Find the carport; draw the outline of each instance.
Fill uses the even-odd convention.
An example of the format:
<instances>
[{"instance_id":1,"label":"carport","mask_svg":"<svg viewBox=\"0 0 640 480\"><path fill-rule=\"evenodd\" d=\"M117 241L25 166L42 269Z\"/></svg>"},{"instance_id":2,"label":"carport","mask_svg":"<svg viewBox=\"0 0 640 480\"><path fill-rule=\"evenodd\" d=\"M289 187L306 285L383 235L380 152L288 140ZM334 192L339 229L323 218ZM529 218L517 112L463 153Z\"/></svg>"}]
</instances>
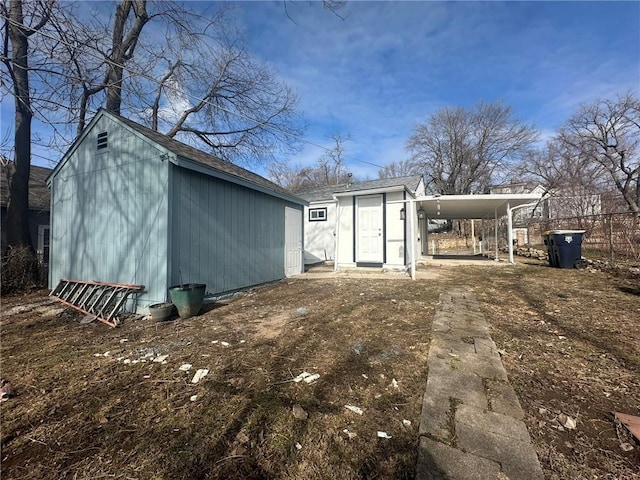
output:
<instances>
[{"instance_id":1,"label":"carport","mask_svg":"<svg viewBox=\"0 0 640 480\"><path fill-rule=\"evenodd\" d=\"M514 264L512 225L513 211L517 209L536 205L542 197L540 194L481 194L477 195L435 195L419 197L408 201L409 220L418 219L467 220L495 220L494 230L496 259L498 254L498 220L506 216L507 220L509 263ZM411 258L411 277L414 278L417 258ZM415 246L415 229L410 225L411 239L411 244ZM414 257L416 257L414 249L410 249Z\"/></svg>"}]
</instances>

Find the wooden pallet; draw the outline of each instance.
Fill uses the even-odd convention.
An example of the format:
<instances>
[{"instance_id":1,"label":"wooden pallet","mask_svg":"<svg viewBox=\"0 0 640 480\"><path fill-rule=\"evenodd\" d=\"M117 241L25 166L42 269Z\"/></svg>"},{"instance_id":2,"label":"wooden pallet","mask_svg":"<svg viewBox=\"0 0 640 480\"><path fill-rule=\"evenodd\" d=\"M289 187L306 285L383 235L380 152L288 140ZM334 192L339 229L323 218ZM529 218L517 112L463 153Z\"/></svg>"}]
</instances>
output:
<instances>
[{"instance_id":1,"label":"wooden pallet","mask_svg":"<svg viewBox=\"0 0 640 480\"><path fill-rule=\"evenodd\" d=\"M137 285L62 279L50 294L61 302L98 320L112 327L116 327L119 322L118 315L130 295L140 292L144 289L144 285Z\"/></svg>"}]
</instances>

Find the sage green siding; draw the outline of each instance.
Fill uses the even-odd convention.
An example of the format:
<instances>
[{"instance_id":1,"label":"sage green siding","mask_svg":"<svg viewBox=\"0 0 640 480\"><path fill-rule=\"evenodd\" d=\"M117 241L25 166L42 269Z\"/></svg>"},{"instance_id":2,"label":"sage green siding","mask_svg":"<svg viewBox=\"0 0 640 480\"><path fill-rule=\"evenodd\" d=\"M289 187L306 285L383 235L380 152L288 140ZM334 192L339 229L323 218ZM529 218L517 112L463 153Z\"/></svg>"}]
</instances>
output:
<instances>
[{"instance_id":1,"label":"sage green siding","mask_svg":"<svg viewBox=\"0 0 640 480\"><path fill-rule=\"evenodd\" d=\"M302 211L302 206L241 186L183 168L172 166L171 197L171 258L170 277L172 286L181 283L207 283L207 292L213 294L227 292L254 285L284 278L285 205Z\"/></svg>"},{"instance_id":2,"label":"sage green siding","mask_svg":"<svg viewBox=\"0 0 640 480\"><path fill-rule=\"evenodd\" d=\"M254 190L250 181L206 164L184 158L171 149L189 150L168 142L161 136L156 139L141 127L101 111L91 122L84 134L80 136L55 170L49 182L52 192L50 287L54 287L62 278L145 285L145 291L137 297L137 308L168 300L168 287L181 283L207 283L207 293L217 294L284 278L285 274L285 206L301 211L303 206L282 198L283 192L271 194L268 186L258 184ZM107 132L107 148L98 149L98 135Z\"/></svg>"},{"instance_id":3,"label":"sage green siding","mask_svg":"<svg viewBox=\"0 0 640 480\"><path fill-rule=\"evenodd\" d=\"M149 140L134 134L120 123L103 115L64 161L51 180L52 205L50 287L55 286L61 278L139 284L145 285L146 292L138 298L140 307L165 300L167 279L168 200L167 195L169 162L166 154ZM97 134L107 132L108 148L97 150Z\"/></svg>"}]
</instances>

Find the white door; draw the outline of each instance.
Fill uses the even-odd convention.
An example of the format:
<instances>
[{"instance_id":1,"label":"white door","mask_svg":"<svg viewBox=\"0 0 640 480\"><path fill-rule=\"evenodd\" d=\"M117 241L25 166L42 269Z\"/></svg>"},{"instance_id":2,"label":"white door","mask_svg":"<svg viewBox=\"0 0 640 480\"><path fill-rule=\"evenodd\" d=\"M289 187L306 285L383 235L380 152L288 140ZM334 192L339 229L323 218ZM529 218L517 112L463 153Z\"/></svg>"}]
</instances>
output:
<instances>
[{"instance_id":1,"label":"white door","mask_svg":"<svg viewBox=\"0 0 640 480\"><path fill-rule=\"evenodd\" d=\"M289 207L285 207L285 276L289 277L295 275L302 273L302 222L302 211L294 209Z\"/></svg>"},{"instance_id":2,"label":"white door","mask_svg":"<svg viewBox=\"0 0 640 480\"><path fill-rule=\"evenodd\" d=\"M382 195L374 195L376 196L357 197L357 262L370 263L383 263L383 218Z\"/></svg>"}]
</instances>

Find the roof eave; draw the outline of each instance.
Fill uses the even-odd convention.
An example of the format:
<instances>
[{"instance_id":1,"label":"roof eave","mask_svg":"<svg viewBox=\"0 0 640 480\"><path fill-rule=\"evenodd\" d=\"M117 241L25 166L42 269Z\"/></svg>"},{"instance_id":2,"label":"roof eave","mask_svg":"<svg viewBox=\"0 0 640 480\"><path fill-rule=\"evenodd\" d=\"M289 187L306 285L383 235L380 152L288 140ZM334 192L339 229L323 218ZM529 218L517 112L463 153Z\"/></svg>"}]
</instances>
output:
<instances>
[{"instance_id":1,"label":"roof eave","mask_svg":"<svg viewBox=\"0 0 640 480\"><path fill-rule=\"evenodd\" d=\"M415 193L402 184L397 186L389 187L382 187L373 189L357 190L347 191L341 192L337 192L332 195L335 197L347 197L365 195L370 195L384 193L389 193L407 191L413 198Z\"/></svg>"}]
</instances>

